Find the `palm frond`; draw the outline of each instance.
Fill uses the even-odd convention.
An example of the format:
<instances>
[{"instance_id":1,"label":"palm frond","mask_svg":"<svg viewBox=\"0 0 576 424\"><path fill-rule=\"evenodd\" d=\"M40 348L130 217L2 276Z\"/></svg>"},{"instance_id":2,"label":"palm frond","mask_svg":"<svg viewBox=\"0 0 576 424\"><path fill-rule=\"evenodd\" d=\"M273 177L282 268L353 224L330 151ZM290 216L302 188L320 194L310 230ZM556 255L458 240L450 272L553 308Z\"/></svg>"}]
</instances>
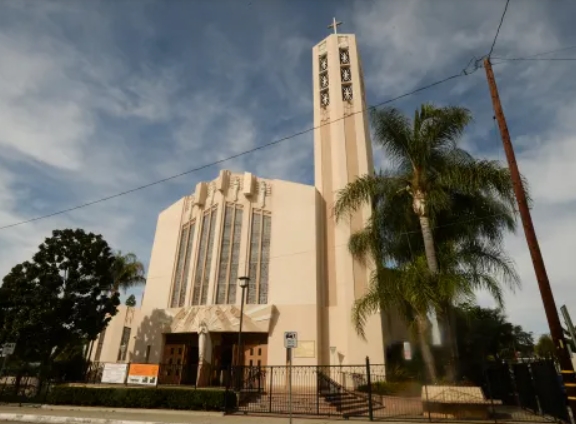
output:
<instances>
[{"instance_id":1,"label":"palm frond","mask_svg":"<svg viewBox=\"0 0 576 424\"><path fill-rule=\"evenodd\" d=\"M381 183L377 176L371 175L364 175L359 177L354 181L346 185L343 189L339 190L336 197L337 199L334 205L333 212L337 220L341 220L344 216L348 216L364 206L371 204L372 200L378 193Z\"/></svg>"},{"instance_id":2,"label":"palm frond","mask_svg":"<svg viewBox=\"0 0 576 424\"><path fill-rule=\"evenodd\" d=\"M124 292L128 289L137 286L145 284L145 269L143 264L138 259L134 253L123 254L120 250L115 255L115 259L112 268L112 274L113 280L111 290L116 291L123 290Z\"/></svg>"},{"instance_id":3,"label":"palm frond","mask_svg":"<svg viewBox=\"0 0 576 424\"><path fill-rule=\"evenodd\" d=\"M371 113L370 118L374 134L374 141L383 148L391 162L398 166L403 167L411 163L410 152L410 147L412 143L412 133L410 121L403 115L401 111L393 107L378 109L373 109Z\"/></svg>"}]
</instances>

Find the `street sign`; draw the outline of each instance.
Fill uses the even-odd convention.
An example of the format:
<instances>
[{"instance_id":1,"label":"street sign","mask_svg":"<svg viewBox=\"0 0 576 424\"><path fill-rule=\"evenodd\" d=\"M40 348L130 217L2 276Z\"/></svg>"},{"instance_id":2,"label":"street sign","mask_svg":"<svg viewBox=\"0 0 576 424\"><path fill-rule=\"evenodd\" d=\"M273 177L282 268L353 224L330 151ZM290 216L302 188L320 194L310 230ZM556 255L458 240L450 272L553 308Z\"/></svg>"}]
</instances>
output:
<instances>
[{"instance_id":1,"label":"street sign","mask_svg":"<svg viewBox=\"0 0 576 424\"><path fill-rule=\"evenodd\" d=\"M297 348L298 344L297 336L297 332L285 332L284 335L284 345L286 349L288 349Z\"/></svg>"},{"instance_id":2,"label":"street sign","mask_svg":"<svg viewBox=\"0 0 576 424\"><path fill-rule=\"evenodd\" d=\"M4 343L6 344L2 345L2 352L3 356L6 356L11 355L14 353L16 345L16 343Z\"/></svg>"}]
</instances>

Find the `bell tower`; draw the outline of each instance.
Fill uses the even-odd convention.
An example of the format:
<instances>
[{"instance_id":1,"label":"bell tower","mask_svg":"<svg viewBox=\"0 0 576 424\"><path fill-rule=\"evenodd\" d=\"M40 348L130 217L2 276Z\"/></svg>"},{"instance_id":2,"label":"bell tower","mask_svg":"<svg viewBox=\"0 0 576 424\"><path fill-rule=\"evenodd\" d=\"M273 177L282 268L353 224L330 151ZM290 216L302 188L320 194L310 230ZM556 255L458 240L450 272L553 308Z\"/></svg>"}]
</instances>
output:
<instances>
[{"instance_id":1,"label":"bell tower","mask_svg":"<svg viewBox=\"0 0 576 424\"><path fill-rule=\"evenodd\" d=\"M333 213L333 208L338 192L359 176L373 173L374 165L367 116L362 68L355 35L338 33L339 22L334 19L330 27L334 32L313 47L314 147L315 185L323 200L322 221L322 250L323 270L321 327L324 331L322 345L331 347L328 352L323 352L325 363L338 364L362 364L368 355L374 364L384 364L384 348L382 330L382 321L379 315L372 316L365 325L366 340L361 339L356 333L351 323L351 314L354 302L364 294L369 284L371 268L353 259L347 246L350 235L362 229L370 215L370 207L366 206L350 217L336 223Z\"/></svg>"}]
</instances>

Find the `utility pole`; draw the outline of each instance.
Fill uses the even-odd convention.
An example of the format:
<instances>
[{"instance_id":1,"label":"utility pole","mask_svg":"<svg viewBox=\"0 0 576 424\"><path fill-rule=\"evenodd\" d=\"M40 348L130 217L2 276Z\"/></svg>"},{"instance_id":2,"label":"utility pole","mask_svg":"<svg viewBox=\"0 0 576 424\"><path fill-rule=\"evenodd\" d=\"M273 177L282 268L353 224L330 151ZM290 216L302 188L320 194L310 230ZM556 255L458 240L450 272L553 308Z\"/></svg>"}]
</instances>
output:
<instances>
[{"instance_id":1,"label":"utility pole","mask_svg":"<svg viewBox=\"0 0 576 424\"><path fill-rule=\"evenodd\" d=\"M560 363L562 376L566 390L569 406L576 418L576 377L571 359L567 347L555 302L536 235L526 197L509 132L501 104L495 79L489 57L486 57L484 63L495 115L499 128L510 172L519 212L522 222L527 243L533 264L546 315L552 338L554 342L557 357Z\"/></svg>"}]
</instances>

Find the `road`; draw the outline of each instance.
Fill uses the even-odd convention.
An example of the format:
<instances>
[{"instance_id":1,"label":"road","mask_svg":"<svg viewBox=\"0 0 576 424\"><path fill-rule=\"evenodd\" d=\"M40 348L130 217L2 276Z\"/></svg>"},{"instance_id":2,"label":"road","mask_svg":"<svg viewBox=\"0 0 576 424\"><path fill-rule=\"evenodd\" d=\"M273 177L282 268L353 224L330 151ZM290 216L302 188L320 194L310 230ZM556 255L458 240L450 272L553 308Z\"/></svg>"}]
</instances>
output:
<instances>
[{"instance_id":1,"label":"road","mask_svg":"<svg viewBox=\"0 0 576 424\"><path fill-rule=\"evenodd\" d=\"M225 416L221 414L162 410L131 410L76 407L45 407L41 408L0 406L0 424L42 423L47 424L130 424L130 420L137 424L154 423L169 424L288 424L288 417L284 417L233 415ZM313 418L294 418L293 424L331 424L335 423L342 424L343 421Z\"/></svg>"}]
</instances>

